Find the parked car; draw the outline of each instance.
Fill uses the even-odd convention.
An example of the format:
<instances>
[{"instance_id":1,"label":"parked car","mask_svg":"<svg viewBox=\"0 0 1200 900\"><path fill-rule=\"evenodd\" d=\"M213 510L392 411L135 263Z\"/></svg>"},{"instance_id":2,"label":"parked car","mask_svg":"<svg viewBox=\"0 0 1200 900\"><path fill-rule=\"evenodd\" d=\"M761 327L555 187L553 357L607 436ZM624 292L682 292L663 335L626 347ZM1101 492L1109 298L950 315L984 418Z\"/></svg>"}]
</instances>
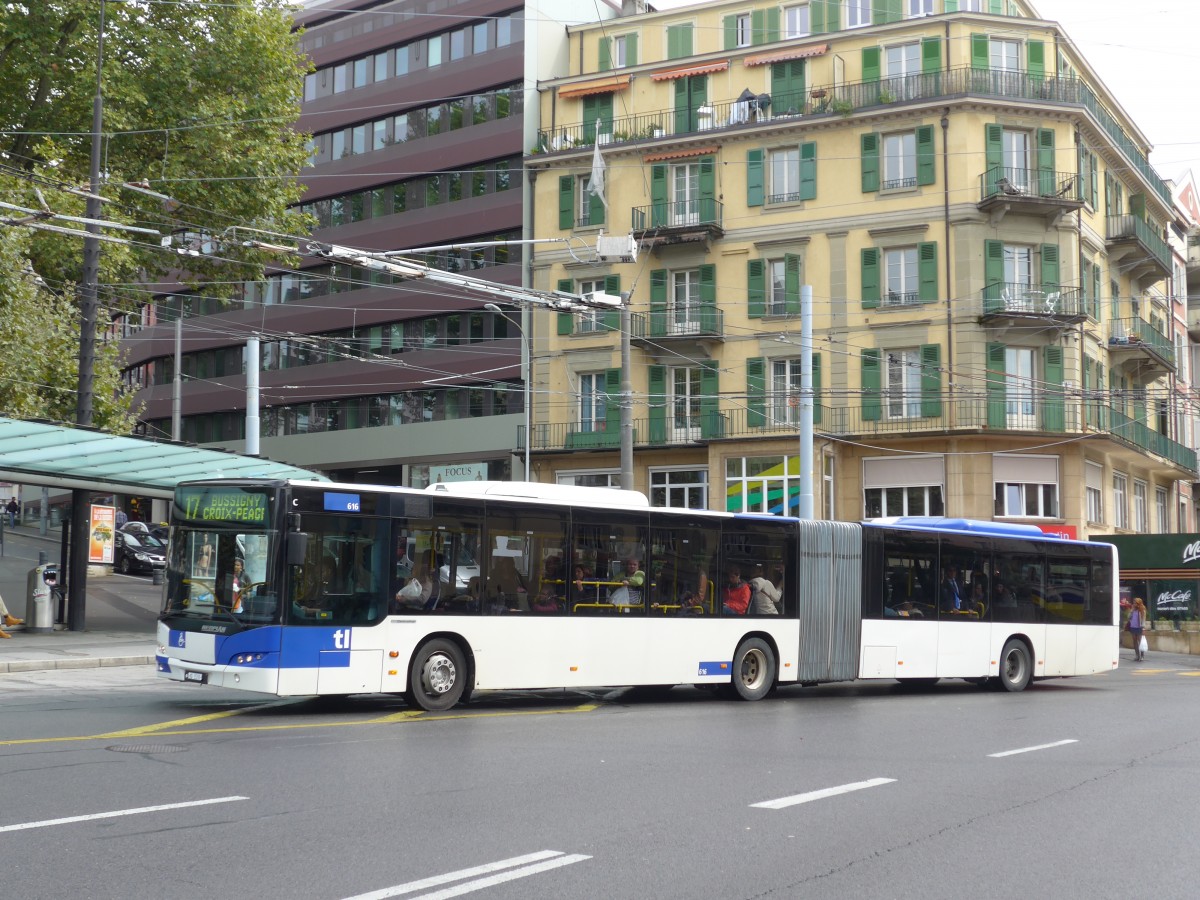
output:
<instances>
[{"instance_id":1,"label":"parked car","mask_svg":"<svg viewBox=\"0 0 1200 900\"><path fill-rule=\"evenodd\" d=\"M131 520L120 526L119 530L140 537L146 534L152 535L164 543L167 541L168 529L165 524L153 523L147 523L140 521Z\"/></svg>"},{"instance_id":2,"label":"parked car","mask_svg":"<svg viewBox=\"0 0 1200 900\"><path fill-rule=\"evenodd\" d=\"M126 574L133 572L152 572L156 569L164 569L166 564L166 544L149 533L137 535L124 530L118 530L115 535L113 566L116 571Z\"/></svg>"}]
</instances>

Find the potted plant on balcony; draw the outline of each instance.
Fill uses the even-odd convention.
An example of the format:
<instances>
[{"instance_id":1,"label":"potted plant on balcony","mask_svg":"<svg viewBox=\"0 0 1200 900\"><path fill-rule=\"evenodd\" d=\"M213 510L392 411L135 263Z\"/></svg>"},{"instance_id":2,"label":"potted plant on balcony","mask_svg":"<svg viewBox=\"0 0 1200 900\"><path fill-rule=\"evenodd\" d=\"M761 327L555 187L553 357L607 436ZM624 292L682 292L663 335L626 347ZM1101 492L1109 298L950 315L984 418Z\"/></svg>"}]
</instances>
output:
<instances>
[{"instance_id":1,"label":"potted plant on balcony","mask_svg":"<svg viewBox=\"0 0 1200 900\"><path fill-rule=\"evenodd\" d=\"M896 96L892 91L885 88L880 91L879 96L879 103L888 104L895 102Z\"/></svg>"},{"instance_id":2,"label":"potted plant on balcony","mask_svg":"<svg viewBox=\"0 0 1200 900\"><path fill-rule=\"evenodd\" d=\"M838 98L833 100L830 105L832 111L844 117L848 117L852 113L854 106L850 100L842 98Z\"/></svg>"}]
</instances>

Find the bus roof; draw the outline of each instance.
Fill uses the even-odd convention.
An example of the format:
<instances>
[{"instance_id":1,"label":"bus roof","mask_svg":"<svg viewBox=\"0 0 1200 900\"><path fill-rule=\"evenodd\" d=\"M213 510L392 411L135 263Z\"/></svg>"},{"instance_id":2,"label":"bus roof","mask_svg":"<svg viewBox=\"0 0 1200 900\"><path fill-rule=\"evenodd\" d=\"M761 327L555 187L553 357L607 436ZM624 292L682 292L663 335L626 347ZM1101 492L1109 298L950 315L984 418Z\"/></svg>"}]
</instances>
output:
<instances>
[{"instance_id":1,"label":"bus roof","mask_svg":"<svg viewBox=\"0 0 1200 900\"><path fill-rule=\"evenodd\" d=\"M864 525L879 525L928 530L963 532L1005 537L1020 537L1034 539L1063 540L1059 535L1044 532L1035 525L977 520L960 518L899 516L864 520Z\"/></svg>"},{"instance_id":2,"label":"bus roof","mask_svg":"<svg viewBox=\"0 0 1200 900\"><path fill-rule=\"evenodd\" d=\"M629 509L649 509L649 500L643 493L612 488L589 487L531 482L465 481L437 483L426 487L426 491L447 494L451 496L511 498Z\"/></svg>"}]
</instances>

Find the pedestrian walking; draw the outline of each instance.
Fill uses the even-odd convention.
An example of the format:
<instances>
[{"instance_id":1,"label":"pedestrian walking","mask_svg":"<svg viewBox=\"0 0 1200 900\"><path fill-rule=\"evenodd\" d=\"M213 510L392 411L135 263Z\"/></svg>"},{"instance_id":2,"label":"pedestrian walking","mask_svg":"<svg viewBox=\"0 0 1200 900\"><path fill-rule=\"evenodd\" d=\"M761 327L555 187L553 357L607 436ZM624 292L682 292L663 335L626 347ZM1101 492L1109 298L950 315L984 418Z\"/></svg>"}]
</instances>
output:
<instances>
[{"instance_id":1,"label":"pedestrian walking","mask_svg":"<svg viewBox=\"0 0 1200 900\"><path fill-rule=\"evenodd\" d=\"M1135 661L1145 660L1145 653L1142 643L1145 639L1143 633L1146 623L1147 610L1141 597L1134 597L1133 606L1126 624L1126 629L1131 633L1133 645Z\"/></svg>"},{"instance_id":2,"label":"pedestrian walking","mask_svg":"<svg viewBox=\"0 0 1200 900\"><path fill-rule=\"evenodd\" d=\"M10 528L15 527L17 516L20 510L20 506L16 498L13 496L5 507L5 510L8 514Z\"/></svg>"}]
</instances>

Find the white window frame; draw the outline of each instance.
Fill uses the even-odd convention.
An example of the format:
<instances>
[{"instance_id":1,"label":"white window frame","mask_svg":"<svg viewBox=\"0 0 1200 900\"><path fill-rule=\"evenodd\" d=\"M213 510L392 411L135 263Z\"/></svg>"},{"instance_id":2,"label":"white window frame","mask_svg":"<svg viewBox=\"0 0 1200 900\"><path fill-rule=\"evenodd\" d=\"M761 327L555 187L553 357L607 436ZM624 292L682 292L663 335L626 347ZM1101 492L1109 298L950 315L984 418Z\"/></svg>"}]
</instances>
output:
<instances>
[{"instance_id":1,"label":"white window frame","mask_svg":"<svg viewBox=\"0 0 1200 900\"><path fill-rule=\"evenodd\" d=\"M591 205L591 195L590 190L591 174L577 176L576 183L577 202L576 207L576 227L586 228L594 224L590 222Z\"/></svg>"},{"instance_id":2,"label":"white window frame","mask_svg":"<svg viewBox=\"0 0 1200 900\"><path fill-rule=\"evenodd\" d=\"M823 518L829 521L835 520L836 495L836 457L831 454L824 454L822 458L823 496Z\"/></svg>"},{"instance_id":3,"label":"white window frame","mask_svg":"<svg viewBox=\"0 0 1200 900\"><path fill-rule=\"evenodd\" d=\"M1149 534L1148 497L1148 486L1145 481L1134 479L1133 484L1133 527L1137 534Z\"/></svg>"},{"instance_id":4,"label":"white window frame","mask_svg":"<svg viewBox=\"0 0 1200 900\"><path fill-rule=\"evenodd\" d=\"M919 261L917 248L913 246L892 248L883 251L884 279L882 306L889 307L911 306L919 303Z\"/></svg>"},{"instance_id":5,"label":"white window frame","mask_svg":"<svg viewBox=\"0 0 1200 900\"><path fill-rule=\"evenodd\" d=\"M992 36L989 42L989 65L992 70L1011 72L1019 72L1023 71L1021 64L1022 41L996 37Z\"/></svg>"},{"instance_id":6,"label":"white window frame","mask_svg":"<svg viewBox=\"0 0 1200 900\"><path fill-rule=\"evenodd\" d=\"M628 65L627 58L627 40L630 35L620 35L613 38L611 57L610 62L613 68L623 68Z\"/></svg>"},{"instance_id":7,"label":"white window frame","mask_svg":"<svg viewBox=\"0 0 1200 900\"><path fill-rule=\"evenodd\" d=\"M770 192L767 198L767 204L794 202L799 200L800 182L800 150L798 146L776 148L769 153Z\"/></svg>"},{"instance_id":8,"label":"white window frame","mask_svg":"<svg viewBox=\"0 0 1200 900\"><path fill-rule=\"evenodd\" d=\"M872 22L872 0L845 0L845 28L848 29L871 26Z\"/></svg>"},{"instance_id":9,"label":"white window frame","mask_svg":"<svg viewBox=\"0 0 1200 900\"><path fill-rule=\"evenodd\" d=\"M582 372L577 375L579 388L578 393L578 408L577 423L581 432L590 433L605 431L607 414L607 394L605 390L605 372Z\"/></svg>"},{"instance_id":10,"label":"white window frame","mask_svg":"<svg viewBox=\"0 0 1200 900\"><path fill-rule=\"evenodd\" d=\"M1163 487L1156 487L1155 492L1156 514L1156 533L1163 534L1168 534L1170 529L1169 520L1169 493L1167 489Z\"/></svg>"},{"instance_id":11,"label":"white window frame","mask_svg":"<svg viewBox=\"0 0 1200 900\"><path fill-rule=\"evenodd\" d=\"M921 74L922 68L920 41L908 41L903 43L891 45L884 48L884 77L889 78L902 78L906 76Z\"/></svg>"},{"instance_id":12,"label":"white window frame","mask_svg":"<svg viewBox=\"0 0 1200 900\"><path fill-rule=\"evenodd\" d=\"M650 490L649 495L652 507L669 507L693 509L708 509L708 469L704 467L651 467L649 471ZM674 477L683 475L699 480L674 481ZM658 497L664 497L666 502L655 502Z\"/></svg>"},{"instance_id":13,"label":"white window frame","mask_svg":"<svg viewBox=\"0 0 1200 900\"><path fill-rule=\"evenodd\" d=\"M700 431L702 387L702 369L698 366L672 366L667 368L667 408L671 438L675 441L687 441L700 439Z\"/></svg>"},{"instance_id":14,"label":"white window frame","mask_svg":"<svg viewBox=\"0 0 1200 900\"><path fill-rule=\"evenodd\" d=\"M880 188L884 191L912 189L917 186L916 131L908 131L884 135L883 140L883 177Z\"/></svg>"},{"instance_id":15,"label":"white window frame","mask_svg":"<svg viewBox=\"0 0 1200 900\"><path fill-rule=\"evenodd\" d=\"M700 331L700 269L672 270L669 275L669 304L667 328L670 334L694 334Z\"/></svg>"},{"instance_id":16,"label":"white window frame","mask_svg":"<svg viewBox=\"0 0 1200 900\"><path fill-rule=\"evenodd\" d=\"M618 488L620 487L620 469L580 469L576 470L561 471L556 474L556 483L561 485Z\"/></svg>"},{"instance_id":17,"label":"white window frame","mask_svg":"<svg viewBox=\"0 0 1200 900\"><path fill-rule=\"evenodd\" d=\"M787 314L786 297L786 259L773 259L766 262L767 275L767 293L765 313L768 316L782 316Z\"/></svg>"},{"instance_id":18,"label":"white window frame","mask_svg":"<svg viewBox=\"0 0 1200 900\"><path fill-rule=\"evenodd\" d=\"M1037 361L1037 352L1031 348L1009 347L1005 349L1005 408L1008 427L1027 429L1037 427L1037 394L1035 390Z\"/></svg>"},{"instance_id":19,"label":"white window frame","mask_svg":"<svg viewBox=\"0 0 1200 900\"><path fill-rule=\"evenodd\" d=\"M878 499L879 509L878 517L907 516L915 516L926 517L934 515L944 515L944 502L941 485L908 486L868 488L864 490L864 518L876 518L870 512L873 499Z\"/></svg>"},{"instance_id":20,"label":"white window frame","mask_svg":"<svg viewBox=\"0 0 1200 900\"><path fill-rule=\"evenodd\" d=\"M921 413L921 365L919 349L913 348L887 350L883 376L884 383L882 400L885 417L891 420L900 419L919 418Z\"/></svg>"},{"instance_id":21,"label":"white window frame","mask_svg":"<svg viewBox=\"0 0 1200 900\"><path fill-rule=\"evenodd\" d=\"M1104 519L1102 482L1103 476L1103 468L1095 463L1085 462L1085 492L1087 523L1103 524Z\"/></svg>"},{"instance_id":22,"label":"white window frame","mask_svg":"<svg viewBox=\"0 0 1200 900\"><path fill-rule=\"evenodd\" d=\"M735 13L735 47L742 48L752 46L753 42L752 17L750 13Z\"/></svg>"},{"instance_id":23,"label":"white window frame","mask_svg":"<svg viewBox=\"0 0 1200 900\"><path fill-rule=\"evenodd\" d=\"M998 518L1041 518L1058 519L1058 485L1054 483L1030 482L1021 483L1009 482L995 482L996 509L995 514ZM1036 506L1035 512L1029 510L1030 500Z\"/></svg>"},{"instance_id":24,"label":"white window frame","mask_svg":"<svg viewBox=\"0 0 1200 900\"><path fill-rule=\"evenodd\" d=\"M784 39L789 39L805 37L811 34L811 17L809 3L802 3L784 7Z\"/></svg>"},{"instance_id":25,"label":"white window frame","mask_svg":"<svg viewBox=\"0 0 1200 900\"><path fill-rule=\"evenodd\" d=\"M604 312L598 308L588 312L578 313L576 320L577 325L576 333L592 333L604 330ZM578 281L576 286L578 294L586 294L604 291L605 279L587 279Z\"/></svg>"},{"instance_id":26,"label":"white window frame","mask_svg":"<svg viewBox=\"0 0 1200 900\"><path fill-rule=\"evenodd\" d=\"M772 413L772 424L799 424L802 370L800 357L771 359L770 383L769 394Z\"/></svg>"},{"instance_id":27,"label":"white window frame","mask_svg":"<svg viewBox=\"0 0 1200 900\"><path fill-rule=\"evenodd\" d=\"M791 515L792 501L798 499L797 491L801 483L799 476L799 459L794 456L773 456L769 457L731 457L726 459L725 470L725 486L726 496L740 498L742 508L728 510L734 512L770 514L768 496L778 487L784 500L779 515ZM759 495L759 503L753 506L747 502L753 492Z\"/></svg>"},{"instance_id":28,"label":"white window frame","mask_svg":"<svg viewBox=\"0 0 1200 900\"><path fill-rule=\"evenodd\" d=\"M1128 476L1123 473L1114 472L1112 480L1113 503L1114 509L1114 527L1120 529L1128 529L1128 509L1127 505L1128 489Z\"/></svg>"},{"instance_id":29,"label":"white window frame","mask_svg":"<svg viewBox=\"0 0 1200 900\"><path fill-rule=\"evenodd\" d=\"M934 14L934 0L906 0L905 7L905 18L916 18Z\"/></svg>"}]
</instances>

